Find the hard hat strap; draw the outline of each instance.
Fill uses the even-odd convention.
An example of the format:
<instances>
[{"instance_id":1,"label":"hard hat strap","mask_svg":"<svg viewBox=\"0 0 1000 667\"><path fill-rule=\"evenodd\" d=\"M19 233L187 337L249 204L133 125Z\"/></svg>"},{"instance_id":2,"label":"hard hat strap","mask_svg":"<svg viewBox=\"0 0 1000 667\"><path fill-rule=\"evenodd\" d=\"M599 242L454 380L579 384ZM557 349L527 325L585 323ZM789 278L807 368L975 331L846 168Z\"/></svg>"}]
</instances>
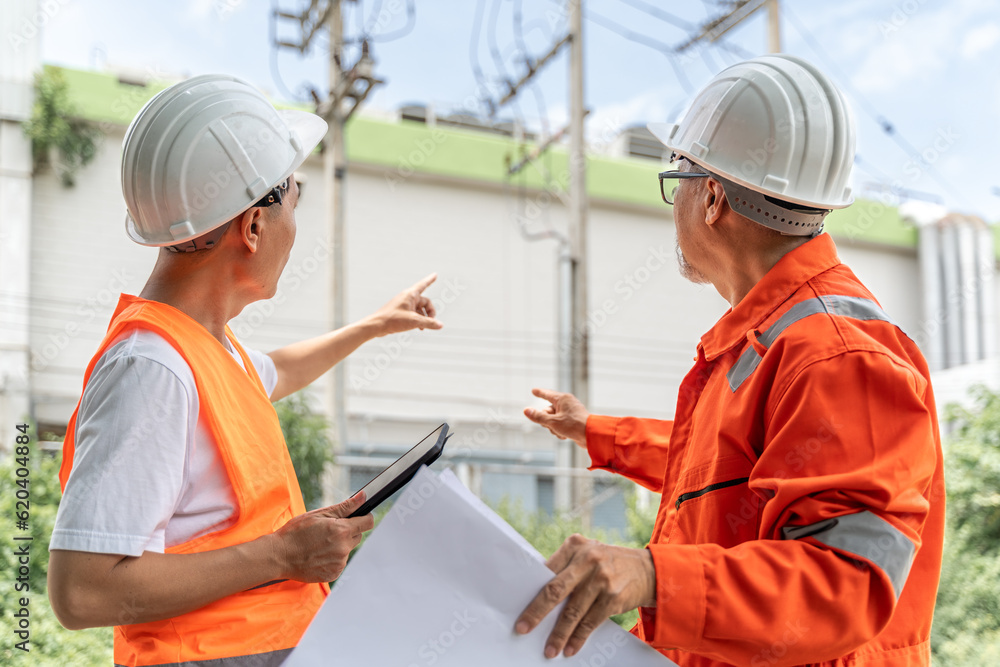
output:
<instances>
[{"instance_id":1,"label":"hard hat strap","mask_svg":"<svg viewBox=\"0 0 1000 667\"><path fill-rule=\"evenodd\" d=\"M167 246L168 250L172 252L192 252L214 248L228 228L232 221L230 220L219 227L197 237L177 245ZM253 205L253 207L268 207L274 204L281 205L290 185L289 179L285 179L282 183L278 184Z\"/></svg>"},{"instance_id":2,"label":"hard hat strap","mask_svg":"<svg viewBox=\"0 0 1000 667\"><path fill-rule=\"evenodd\" d=\"M216 246L219 241L229 227L232 221L230 221L206 233L177 245L167 246L167 250L177 253L180 252L188 253L197 251L210 249Z\"/></svg>"},{"instance_id":3,"label":"hard hat strap","mask_svg":"<svg viewBox=\"0 0 1000 667\"><path fill-rule=\"evenodd\" d=\"M283 199L287 192L290 185L290 179L285 179L282 183L278 184L267 193L258 201L252 206L257 207L268 207L276 203L280 206L283 203Z\"/></svg>"},{"instance_id":4,"label":"hard hat strap","mask_svg":"<svg viewBox=\"0 0 1000 667\"><path fill-rule=\"evenodd\" d=\"M824 218L830 211L826 209L809 208L774 198L713 174L723 185L727 200L733 211L757 223L790 236L815 236L823 232Z\"/></svg>"}]
</instances>

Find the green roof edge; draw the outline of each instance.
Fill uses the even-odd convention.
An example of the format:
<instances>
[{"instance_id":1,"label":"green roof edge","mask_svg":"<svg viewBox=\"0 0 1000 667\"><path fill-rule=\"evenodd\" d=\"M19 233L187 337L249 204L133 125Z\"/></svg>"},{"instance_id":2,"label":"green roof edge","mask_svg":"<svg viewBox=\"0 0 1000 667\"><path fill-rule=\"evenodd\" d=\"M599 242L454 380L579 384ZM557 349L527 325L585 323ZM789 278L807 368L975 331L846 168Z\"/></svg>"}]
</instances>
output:
<instances>
[{"instance_id":1,"label":"green roof edge","mask_svg":"<svg viewBox=\"0 0 1000 667\"><path fill-rule=\"evenodd\" d=\"M533 190L528 197L540 200L568 188L568 162L566 150L559 146L553 147L537 162L524 168L517 176L507 177L508 161L518 162L524 150L511 138L480 132L407 121L391 122L357 115L347 124L346 149L348 160L391 168L386 177L388 183L400 181L417 172ZM147 100L170 84L151 81L146 87L123 83L114 75L47 65L61 70L67 80L70 99L80 117L102 125L127 125ZM651 207L661 206L656 178L658 165L648 160L591 155L587 159L587 189L590 197L619 203ZM897 207L870 200L857 200L851 207L831 212L825 229L840 240L869 242L902 248L916 248L917 230L901 218ZM994 230L1000 248L1000 228Z\"/></svg>"}]
</instances>

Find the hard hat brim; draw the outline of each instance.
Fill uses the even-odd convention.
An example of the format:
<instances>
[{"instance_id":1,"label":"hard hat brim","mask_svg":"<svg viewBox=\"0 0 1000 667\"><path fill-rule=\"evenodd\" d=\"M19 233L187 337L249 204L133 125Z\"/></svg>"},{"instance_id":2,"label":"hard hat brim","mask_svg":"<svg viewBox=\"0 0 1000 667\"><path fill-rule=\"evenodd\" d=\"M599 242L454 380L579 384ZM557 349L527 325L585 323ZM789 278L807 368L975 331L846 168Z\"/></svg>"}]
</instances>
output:
<instances>
[{"instance_id":1,"label":"hard hat brim","mask_svg":"<svg viewBox=\"0 0 1000 667\"><path fill-rule=\"evenodd\" d=\"M658 140L665 146L670 148L671 138L677 126L675 123L647 123L647 128L654 136Z\"/></svg>"},{"instance_id":2,"label":"hard hat brim","mask_svg":"<svg viewBox=\"0 0 1000 667\"><path fill-rule=\"evenodd\" d=\"M289 129L298 136L301 146L296 163L286 176L286 178L300 166L328 132L328 124L318 115L308 112L290 109L278 110L279 116L283 119Z\"/></svg>"},{"instance_id":3,"label":"hard hat brim","mask_svg":"<svg viewBox=\"0 0 1000 667\"><path fill-rule=\"evenodd\" d=\"M674 140L674 136L679 125L675 123L649 123L646 128L667 148L680 157L684 157L701 165L697 157L688 154L688 152L678 148ZM848 197L844 200L832 203L819 203L776 193L771 196L789 203L808 207L830 209L839 209L849 207L855 200L853 196ZM740 185L759 192L759 185L732 174L725 174L727 178Z\"/></svg>"}]
</instances>

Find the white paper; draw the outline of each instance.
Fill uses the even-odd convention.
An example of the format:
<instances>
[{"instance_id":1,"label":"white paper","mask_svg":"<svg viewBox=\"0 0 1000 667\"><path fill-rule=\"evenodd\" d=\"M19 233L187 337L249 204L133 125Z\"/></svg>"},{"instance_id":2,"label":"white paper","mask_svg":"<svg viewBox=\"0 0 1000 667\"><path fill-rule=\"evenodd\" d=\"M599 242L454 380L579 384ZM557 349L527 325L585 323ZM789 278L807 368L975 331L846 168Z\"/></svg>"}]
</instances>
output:
<instances>
[{"instance_id":1,"label":"white paper","mask_svg":"<svg viewBox=\"0 0 1000 667\"><path fill-rule=\"evenodd\" d=\"M562 606L550 613L536 629L523 637L512 630L517 617L553 575L538 552L448 472L439 475L422 467L350 563L284 667L313 667L323 665L426 667L489 667L505 665L550 665L553 661L543 658L544 645ZM591 635L580 652L571 658L557 657L555 661L591 667L622 664L637 667L665 667L675 664L609 620Z\"/></svg>"}]
</instances>

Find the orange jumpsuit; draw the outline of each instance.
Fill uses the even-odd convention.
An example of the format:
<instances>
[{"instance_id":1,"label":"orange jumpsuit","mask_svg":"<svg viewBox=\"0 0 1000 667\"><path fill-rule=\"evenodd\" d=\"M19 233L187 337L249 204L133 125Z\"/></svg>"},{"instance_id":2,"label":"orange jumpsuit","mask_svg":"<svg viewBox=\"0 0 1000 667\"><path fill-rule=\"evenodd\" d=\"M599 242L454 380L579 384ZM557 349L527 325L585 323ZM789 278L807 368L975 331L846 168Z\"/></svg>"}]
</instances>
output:
<instances>
[{"instance_id":1,"label":"orange jumpsuit","mask_svg":"<svg viewBox=\"0 0 1000 667\"><path fill-rule=\"evenodd\" d=\"M939 433L927 366L915 343L893 323L853 273L839 261L833 241L825 233L787 254L700 341L695 365L680 384L674 421L591 416L587 424L587 443L594 467L619 473L663 496L650 544L657 577L657 607L642 608L634 633L682 666L748 665L755 667L790 665L912 666L930 664L930 632L942 556L944 520L944 477Z\"/></svg>"}]
</instances>

